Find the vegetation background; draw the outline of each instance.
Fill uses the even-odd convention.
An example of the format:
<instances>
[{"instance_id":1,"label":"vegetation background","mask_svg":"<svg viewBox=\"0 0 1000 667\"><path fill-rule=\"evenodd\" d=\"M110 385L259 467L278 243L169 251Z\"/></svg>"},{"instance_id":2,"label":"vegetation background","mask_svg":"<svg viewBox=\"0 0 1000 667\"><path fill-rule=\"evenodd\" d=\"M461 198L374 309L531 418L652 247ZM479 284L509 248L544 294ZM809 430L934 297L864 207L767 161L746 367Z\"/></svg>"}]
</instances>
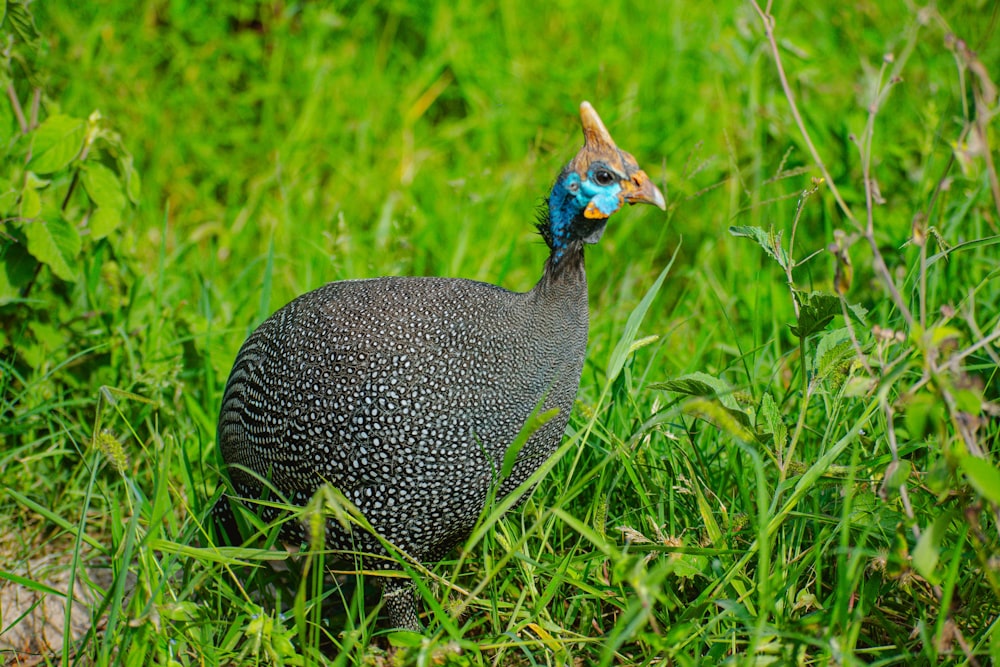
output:
<instances>
[{"instance_id":1,"label":"vegetation background","mask_svg":"<svg viewBox=\"0 0 1000 667\"><path fill-rule=\"evenodd\" d=\"M998 387L1000 320L1000 187L997 172L1000 3L994 1L809 3L430 0L340 3L162 0L110 3L1 0L0 143L0 655L9 664L304 664L981 665L1000 662L1000 461ZM621 146L633 153L668 196L668 212L633 209L619 215L588 257L592 318L589 360L566 444L527 504L505 519L490 511L466 548L425 574L426 638L380 630L375 600L353 573L324 583L321 551L288 557L265 526L246 548L218 549L206 535L205 515L221 480L213 442L221 391L238 346L253 327L291 298L331 280L393 274L463 276L527 290L540 274L545 248L533 231L534 212L556 173L582 142L575 108L583 98L593 102Z\"/></svg>"}]
</instances>

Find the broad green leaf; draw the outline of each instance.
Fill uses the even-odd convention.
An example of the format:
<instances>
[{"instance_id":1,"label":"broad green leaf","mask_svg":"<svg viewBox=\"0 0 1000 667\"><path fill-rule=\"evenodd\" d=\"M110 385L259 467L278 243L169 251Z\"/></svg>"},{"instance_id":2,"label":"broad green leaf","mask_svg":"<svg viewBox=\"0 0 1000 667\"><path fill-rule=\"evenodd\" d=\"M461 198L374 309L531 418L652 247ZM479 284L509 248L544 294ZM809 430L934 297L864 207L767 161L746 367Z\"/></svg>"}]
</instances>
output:
<instances>
[{"instance_id":1,"label":"broad green leaf","mask_svg":"<svg viewBox=\"0 0 1000 667\"><path fill-rule=\"evenodd\" d=\"M939 559L939 555L940 541L935 539L934 531L928 528L922 534L912 554L912 564L919 574L929 581L934 581L934 570Z\"/></svg>"},{"instance_id":2,"label":"broad green leaf","mask_svg":"<svg viewBox=\"0 0 1000 667\"><path fill-rule=\"evenodd\" d=\"M20 194L18 190L6 184L0 187L0 216L6 217L17 211L17 205Z\"/></svg>"},{"instance_id":3,"label":"broad green leaf","mask_svg":"<svg viewBox=\"0 0 1000 667\"><path fill-rule=\"evenodd\" d=\"M25 221L31 221L38 217L41 211L41 199L37 190L34 187L28 186L22 190L19 214L20 218Z\"/></svg>"},{"instance_id":4,"label":"broad green leaf","mask_svg":"<svg viewBox=\"0 0 1000 667\"><path fill-rule=\"evenodd\" d=\"M791 330L794 335L800 338L804 338L825 328L837 314L841 314L840 298L835 295L819 292L812 292L806 295L800 295L800 308L797 326L792 326Z\"/></svg>"},{"instance_id":5,"label":"broad green leaf","mask_svg":"<svg viewBox=\"0 0 1000 667\"><path fill-rule=\"evenodd\" d=\"M945 513L937 516L933 523L925 528L920 537L917 544L912 553L912 563L915 570L923 577L931 583L936 583L940 580L935 571L940 555L941 545L947 529L952 520L952 513Z\"/></svg>"},{"instance_id":6,"label":"broad green leaf","mask_svg":"<svg viewBox=\"0 0 1000 667\"><path fill-rule=\"evenodd\" d=\"M82 170L82 182L91 200L100 208L110 209L120 213L125 207L126 199L120 182L116 174L102 164L96 163L87 163Z\"/></svg>"},{"instance_id":7,"label":"broad green leaf","mask_svg":"<svg viewBox=\"0 0 1000 667\"><path fill-rule=\"evenodd\" d=\"M691 374L679 377L675 379L662 382L652 383L649 386L650 389L669 391L685 395L702 396L716 396L716 391L713 386L698 376L704 376L716 382L722 382L714 377L698 372Z\"/></svg>"},{"instance_id":8,"label":"broad green leaf","mask_svg":"<svg viewBox=\"0 0 1000 667\"><path fill-rule=\"evenodd\" d=\"M705 400L691 399L684 405L687 412L696 412L722 429L747 442L763 440L754 428L749 415L739 404L734 395L734 390L725 381L702 372L695 372L666 382L649 384L650 389L671 391L676 393L709 399Z\"/></svg>"},{"instance_id":9,"label":"broad green leaf","mask_svg":"<svg viewBox=\"0 0 1000 667\"><path fill-rule=\"evenodd\" d=\"M0 238L0 305L20 300L20 290L31 280L38 264L37 260L28 253L23 243L12 240L4 241Z\"/></svg>"},{"instance_id":10,"label":"broad green leaf","mask_svg":"<svg viewBox=\"0 0 1000 667\"><path fill-rule=\"evenodd\" d=\"M961 339L962 335L961 331L955 327L945 326L936 326L929 329L932 346L940 346L943 342Z\"/></svg>"},{"instance_id":11,"label":"broad green leaf","mask_svg":"<svg viewBox=\"0 0 1000 667\"><path fill-rule=\"evenodd\" d=\"M86 121L59 114L47 118L34 133L32 145L32 158L28 166L36 173L45 174L58 171L66 167L81 152L86 130Z\"/></svg>"},{"instance_id":12,"label":"broad green leaf","mask_svg":"<svg viewBox=\"0 0 1000 667\"><path fill-rule=\"evenodd\" d=\"M706 574L709 567L709 561L708 557L700 555L679 552L669 554L669 559L672 567L671 572L673 576L683 579L692 579L696 577L708 578Z\"/></svg>"},{"instance_id":13,"label":"broad green leaf","mask_svg":"<svg viewBox=\"0 0 1000 667\"><path fill-rule=\"evenodd\" d=\"M955 390L954 395L955 405L958 410L973 415L979 415L982 411L982 396L977 390L964 388Z\"/></svg>"},{"instance_id":14,"label":"broad green leaf","mask_svg":"<svg viewBox=\"0 0 1000 667\"><path fill-rule=\"evenodd\" d=\"M766 231L759 227L751 226L731 226L729 229L730 234L734 236L753 239L772 259L776 260L782 268L787 270L789 263L788 257L781 245L781 233L775 234L773 228Z\"/></svg>"},{"instance_id":15,"label":"broad green leaf","mask_svg":"<svg viewBox=\"0 0 1000 667\"><path fill-rule=\"evenodd\" d=\"M141 196L141 179L138 170L132 168L126 175L127 191L129 198L133 204L138 204Z\"/></svg>"},{"instance_id":16,"label":"broad green leaf","mask_svg":"<svg viewBox=\"0 0 1000 667\"><path fill-rule=\"evenodd\" d=\"M39 219L24 225L23 231L27 241L28 251L41 262L49 266L55 275L64 280L71 281L76 277L76 258L81 249L81 240L76 230L63 218L54 216L46 219Z\"/></svg>"},{"instance_id":17,"label":"broad green leaf","mask_svg":"<svg viewBox=\"0 0 1000 667\"><path fill-rule=\"evenodd\" d=\"M928 392L919 392L907 398L904 405L904 420L910 439L921 439L930 434L935 432L946 418L944 407L942 402Z\"/></svg>"},{"instance_id":18,"label":"broad green leaf","mask_svg":"<svg viewBox=\"0 0 1000 667\"><path fill-rule=\"evenodd\" d=\"M762 397L759 415L763 421L764 432L772 434L774 438L774 451L783 451L787 440L787 427L782 418L779 408L770 393L766 392Z\"/></svg>"},{"instance_id":19,"label":"broad green leaf","mask_svg":"<svg viewBox=\"0 0 1000 667\"><path fill-rule=\"evenodd\" d=\"M10 24L21 39L24 42L30 46L34 47L39 39L39 35L32 16L27 7L25 0L8 0L4 3L6 14Z\"/></svg>"},{"instance_id":20,"label":"broad green leaf","mask_svg":"<svg viewBox=\"0 0 1000 667\"><path fill-rule=\"evenodd\" d=\"M886 470L883 488L895 490L907 483L912 472L912 464L907 460L903 459L898 461L890 462Z\"/></svg>"},{"instance_id":21,"label":"broad green leaf","mask_svg":"<svg viewBox=\"0 0 1000 667\"><path fill-rule=\"evenodd\" d=\"M839 329L823 335L817 345L813 370L815 378L824 379L835 373L856 356L853 344L846 329Z\"/></svg>"},{"instance_id":22,"label":"broad green leaf","mask_svg":"<svg viewBox=\"0 0 1000 667\"><path fill-rule=\"evenodd\" d=\"M959 464L973 488L985 498L995 504L1000 504L1000 471L987 460L969 455L961 456Z\"/></svg>"},{"instance_id":23,"label":"broad green leaf","mask_svg":"<svg viewBox=\"0 0 1000 667\"><path fill-rule=\"evenodd\" d=\"M172 601L155 606L160 616L176 622L192 622L198 619L198 607L197 603L190 601Z\"/></svg>"},{"instance_id":24,"label":"broad green leaf","mask_svg":"<svg viewBox=\"0 0 1000 667\"><path fill-rule=\"evenodd\" d=\"M18 301L20 297L20 291L19 287L13 284L9 276L0 264L0 306ZM0 336L0 345L5 345L1 334Z\"/></svg>"},{"instance_id":25,"label":"broad green leaf","mask_svg":"<svg viewBox=\"0 0 1000 667\"><path fill-rule=\"evenodd\" d=\"M843 396L850 398L855 398L869 395L876 383L874 379L866 375L848 377L847 383L843 386Z\"/></svg>"},{"instance_id":26,"label":"broad green leaf","mask_svg":"<svg viewBox=\"0 0 1000 667\"><path fill-rule=\"evenodd\" d=\"M101 206L94 210L90 216L88 221L88 225L91 232L91 238L96 241L105 237L115 230L121 222L122 218L121 210Z\"/></svg>"},{"instance_id":27,"label":"broad green leaf","mask_svg":"<svg viewBox=\"0 0 1000 667\"><path fill-rule=\"evenodd\" d=\"M899 521L894 532L891 546L887 555L887 572L892 576L897 577L910 569L910 553L904 524Z\"/></svg>"},{"instance_id":28,"label":"broad green leaf","mask_svg":"<svg viewBox=\"0 0 1000 667\"><path fill-rule=\"evenodd\" d=\"M854 499L851 504L851 510L849 520L851 524L870 527L877 522L877 515L883 502L877 497L875 493L867 489L860 488L855 491Z\"/></svg>"},{"instance_id":29,"label":"broad green leaf","mask_svg":"<svg viewBox=\"0 0 1000 667\"><path fill-rule=\"evenodd\" d=\"M51 179L42 178L32 171L27 171L24 176L26 187L30 187L37 190L45 187L51 183Z\"/></svg>"},{"instance_id":30,"label":"broad green leaf","mask_svg":"<svg viewBox=\"0 0 1000 667\"><path fill-rule=\"evenodd\" d=\"M859 304L855 304L847 303L848 312L861 324L867 326L867 318L866 318L868 311L865 307Z\"/></svg>"},{"instance_id":31,"label":"broad green leaf","mask_svg":"<svg viewBox=\"0 0 1000 667\"><path fill-rule=\"evenodd\" d=\"M651 389L665 390L687 395L716 398L729 409L740 409L733 395L733 388L725 381L703 372L689 373L665 382L649 384Z\"/></svg>"},{"instance_id":32,"label":"broad green leaf","mask_svg":"<svg viewBox=\"0 0 1000 667\"><path fill-rule=\"evenodd\" d=\"M397 649L416 648L421 646L421 644L427 641L425 636L421 633L410 630L400 629L394 629L387 636L387 640L389 645Z\"/></svg>"},{"instance_id":33,"label":"broad green leaf","mask_svg":"<svg viewBox=\"0 0 1000 667\"><path fill-rule=\"evenodd\" d=\"M119 169L123 176L125 184L125 189L129 199L134 204L138 205L141 195L141 181L139 173L135 168L133 159L131 155L127 155L124 157L119 158Z\"/></svg>"}]
</instances>

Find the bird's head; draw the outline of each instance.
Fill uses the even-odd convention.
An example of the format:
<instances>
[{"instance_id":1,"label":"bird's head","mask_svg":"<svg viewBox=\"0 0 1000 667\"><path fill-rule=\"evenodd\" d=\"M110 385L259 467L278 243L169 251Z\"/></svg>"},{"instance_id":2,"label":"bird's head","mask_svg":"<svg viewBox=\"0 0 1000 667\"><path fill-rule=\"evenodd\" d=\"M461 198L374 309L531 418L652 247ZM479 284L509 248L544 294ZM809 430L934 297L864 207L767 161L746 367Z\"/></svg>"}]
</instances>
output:
<instances>
[{"instance_id":1,"label":"bird's head","mask_svg":"<svg viewBox=\"0 0 1000 667\"><path fill-rule=\"evenodd\" d=\"M625 204L646 203L666 209L663 195L637 163L632 155L618 148L598 115L589 102L583 101L580 107L581 120L586 143L558 176L547 202L547 214L539 224L539 228L557 261L570 246L597 242L603 233L608 218Z\"/></svg>"}]
</instances>

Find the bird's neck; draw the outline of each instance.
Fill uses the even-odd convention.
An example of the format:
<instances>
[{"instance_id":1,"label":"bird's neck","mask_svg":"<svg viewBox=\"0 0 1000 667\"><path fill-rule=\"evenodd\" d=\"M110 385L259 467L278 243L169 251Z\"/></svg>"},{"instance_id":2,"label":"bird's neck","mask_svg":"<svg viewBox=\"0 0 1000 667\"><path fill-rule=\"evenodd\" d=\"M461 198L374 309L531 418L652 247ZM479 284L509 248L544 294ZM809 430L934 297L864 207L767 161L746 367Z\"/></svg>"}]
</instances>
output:
<instances>
[{"instance_id":1,"label":"bird's neck","mask_svg":"<svg viewBox=\"0 0 1000 667\"><path fill-rule=\"evenodd\" d=\"M553 249L545 264L542 276L532 291L537 298L553 306L558 302L576 310L581 302L586 309L587 289L583 244L577 241L569 244L559 252Z\"/></svg>"},{"instance_id":2,"label":"bird's neck","mask_svg":"<svg viewBox=\"0 0 1000 667\"><path fill-rule=\"evenodd\" d=\"M550 301L580 302L586 303L587 284L584 263L584 239L576 232L582 225L582 210L576 195L565 186L565 172L558 178L538 217L538 229L550 250L541 279L533 291L539 298Z\"/></svg>"}]
</instances>

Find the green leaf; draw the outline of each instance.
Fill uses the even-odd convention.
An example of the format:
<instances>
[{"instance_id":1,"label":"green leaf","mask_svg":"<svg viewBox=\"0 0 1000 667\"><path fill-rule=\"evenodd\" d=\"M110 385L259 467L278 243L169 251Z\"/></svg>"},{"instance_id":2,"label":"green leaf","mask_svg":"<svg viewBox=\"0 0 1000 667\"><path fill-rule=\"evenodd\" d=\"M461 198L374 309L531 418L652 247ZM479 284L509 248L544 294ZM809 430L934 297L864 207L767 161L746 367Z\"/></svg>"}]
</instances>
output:
<instances>
[{"instance_id":1,"label":"green leaf","mask_svg":"<svg viewBox=\"0 0 1000 667\"><path fill-rule=\"evenodd\" d=\"M506 480L510 475L516 462L517 457L529 438L540 428L559 413L559 408L553 408L540 413L536 411L531 414L512 443L506 449L501 471L501 479Z\"/></svg>"},{"instance_id":2,"label":"green leaf","mask_svg":"<svg viewBox=\"0 0 1000 667\"><path fill-rule=\"evenodd\" d=\"M0 216L7 217L17 209L17 205L20 195L19 189L15 188L10 181L0 178Z\"/></svg>"},{"instance_id":3,"label":"green leaf","mask_svg":"<svg viewBox=\"0 0 1000 667\"><path fill-rule=\"evenodd\" d=\"M23 244L15 241L9 241L0 244L0 305L21 300L20 291L31 279L38 264L37 260L28 253Z\"/></svg>"},{"instance_id":4,"label":"green leaf","mask_svg":"<svg viewBox=\"0 0 1000 667\"><path fill-rule=\"evenodd\" d=\"M952 513L945 513L938 516L930 526L926 527L919 539L917 544L912 553L912 563L914 568L920 575L933 584L939 581L935 569L939 560L941 545L946 531L952 520Z\"/></svg>"},{"instance_id":5,"label":"green leaf","mask_svg":"<svg viewBox=\"0 0 1000 667\"><path fill-rule=\"evenodd\" d=\"M866 316L868 312L866 308L859 304L852 304L848 303L847 306L849 312L861 325L867 326L867 320Z\"/></svg>"},{"instance_id":6,"label":"green leaf","mask_svg":"<svg viewBox=\"0 0 1000 667\"><path fill-rule=\"evenodd\" d=\"M25 221L31 221L38 217L41 211L41 199L37 190L29 185L25 187L21 194L19 217Z\"/></svg>"},{"instance_id":7,"label":"green leaf","mask_svg":"<svg viewBox=\"0 0 1000 667\"><path fill-rule=\"evenodd\" d=\"M126 205L126 199L122 189L121 183L115 173L100 163L87 163L82 170L82 182L91 200L100 208L110 209L120 213Z\"/></svg>"},{"instance_id":8,"label":"green leaf","mask_svg":"<svg viewBox=\"0 0 1000 667\"><path fill-rule=\"evenodd\" d=\"M126 192L130 201L134 204L138 205L141 195L141 180L138 170L135 169L133 159L131 155L127 155L119 159L119 168L124 178Z\"/></svg>"},{"instance_id":9,"label":"green leaf","mask_svg":"<svg viewBox=\"0 0 1000 667\"><path fill-rule=\"evenodd\" d=\"M190 622L197 619L199 606L195 603L190 601L172 601L157 606L157 610L161 617L177 622Z\"/></svg>"},{"instance_id":10,"label":"green leaf","mask_svg":"<svg viewBox=\"0 0 1000 667\"><path fill-rule=\"evenodd\" d=\"M847 329L837 329L822 336L817 344L813 371L817 379L824 379L842 370L846 362L855 358L856 354Z\"/></svg>"},{"instance_id":11,"label":"green leaf","mask_svg":"<svg viewBox=\"0 0 1000 667\"><path fill-rule=\"evenodd\" d=\"M89 218L88 225L91 232L91 238L96 241L106 237L118 227L122 219L121 209L114 209L102 206L95 209Z\"/></svg>"},{"instance_id":12,"label":"green leaf","mask_svg":"<svg viewBox=\"0 0 1000 667\"><path fill-rule=\"evenodd\" d=\"M678 245L673 254L670 261L662 271L642 299L629 316L626 322L625 328L610 356L606 374L608 384L612 383L618 376L632 350L632 345L636 338L639 327L654 298L658 292L671 268L680 246Z\"/></svg>"},{"instance_id":13,"label":"green leaf","mask_svg":"<svg viewBox=\"0 0 1000 667\"><path fill-rule=\"evenodd\" d=\"M907 398L904 405L904 421L910 438L919 440L937 431L941 424L947 420L944 407L941 401L936 397L927 392L922 391Z\"/></svg>"},{"instance_id":14,"label":"green leaf","mask_svg":"<svg viewBox=\"0 0 1000 667\"><path fill-rule=\"evenodd\" d=\"M28 166L35 172L43 174L55 172L65 168L81 152L86 130L86 121L58 114L46 119L34 133L32 144L32 158Z\"/></svg>"},{"instance_id":15,"label":"green leaf","mask_svg":"<svg viewBox=\"0 0 1000 667\"><path fill-rule=\"evenodd\" d=\"M4 3L7 16L10 24L23 42L30 46L35 47L39 38L39 34L36 27L32 16L27 7L27 3L22 0L9 0Z\"/></svg>"},{"instance_id":16,"label":"green leaf","mask_svg":"<svg viewBox=\"0 0 1000 667\"><path fill-rule=\"evenodd\" d=\"M397 629L392 631L387 635L388 643L395 648L415 648L420 647L422 643L427 641L423 633L402 629Z\"/></svg>"},{"instance_id":17,"label":"green leaf","mask_svg":"<svg viewBox=\"0 0 1000 667\"><path fill-rule=\"evenodd\" d=\"M982 396L977 390L964 388L955 390L954 395L955 405L958 410L973 415L981 414L983 406Z\"/></svg>"},{"instance_id":18,"label":"green leaf","mask_svg":"<svg viewBox=\"0 0 1000 667\"><path fill-rule=\"evenodd\" d=\"M886 469L883 485L885 489L897 490L908 482L910 476L913 468L910 461L903 459L902 460L890 462Z\"/></svg>"},{"instance_id":19,"label":"green leaf","mask_svg":"<svg viewBox=\"0 0 1000 667\"><path fill-rule=\"evenodd\" d=\"M76 258L81 250L81 240L76 230L61 217L51 217L37 220L23 226L23 231L27 241L28 251L39 261L49 266L53 273L64 280L71 281L76 277Z\"/></svg>"},{"instance_id":20,"label":"green leaf","mask_svg":"<svg viewBox=\"0 0 1000 667\"><path fill-rule=\"evenodd\" d=\"M776 260L781 267L787 270L789 263L788 257L781 245L781 233L775 234L773 228L766 231L759 227L753 226L731 226L729 229L730 234L737 237L741 237L753 239L772 259Z\"/></svg>"},{"instance_id":21,"label":"green leaf","mask_svg":"<svg viewBox=\"0 0 1000 667\"><path fill-rule=\"evenodd\" d=\"M987 460L969 455L963 455L959 462L960 467L975 490L991 502L995 504L1000 504L1000 471Z\"/></svg>"},{"instance_id":22,"label":"green leaf","mask_svg":"<svg viewBox=\"0 0 1000 667\"><path fill-rule=\"evenodd\" d=\"M763 422L764 432L772 434L774 438L774 451L783 451L787 440L787 427L782 418L779 408L770 393L766 392L762 397L759 415Z\"/></svg>"},{"instance_id":23,"label":"green leaf","mask_svg":"<svg viewBox=\"0 0 1000 667\"><path fill-rule=\"evenodd\" d=\"M723 380L702 372L695 372L661 383L650 383L649 388L655 390L665 390L689 396L705 398L710 400L689 400L685 405L685 410L697 413L724 430L748 442L752 440L763 441L753 427L750 416L739 404L735 397L733 388Z\"/></svg>"},{"instance_id":24,"label":"green leaf","mask_svg":"<svg viewBox=\"0 0 1000 667\"><path fill-rule=\"evenodd\" d=\"M27 171L24 176L26 187L30 187L37 190L46 187L51 183L51 179L45 179L40 177L35 173L31 171Z\"/></svg>"},{"instance_id":25,"label":"green leaf","mask_svg":"<svg viewBox=\"0 0 1000 667\"><path fill-rule=\"evenodd\" d=\"M804 338L825 328L835 316L841 314L840 298L833 294L818 292L812 292L806 295L800 295L800 308L797 326L792 326L791 330L794 335L800 338Z\"/></svg>"},{"instance_id":26,"label":"green leaf","mask_svg":"<svg viewBox=\"0 0 1000 667\"><path fill-rule=\"evenodd\" d=\"M909 570L910 558L909 548L904 524L900 521L896 527L893 536L892 544L887 555L887 572L890 576L897 577Z\"/></svg>"},{"instance_id":27,"label":"green leaf","mask_svg":"<svg viewBox=\"0 0 1000 667\"><path fill-rule=\"evenodd\" d=\"M684 405L685 412L695 415L710 422L720 429L745 442L762 442L760 435L753 429L750 418L747 413L741 410L727 407L717 400L696 397L687 400Z\"/></svg>"},{"instance_id":28,"label":"green leaf","mask_svg":"<svg viewBox=\"0 0 1000 667\"><path fill-rule=\"evenodd\" d=\"M683 375L671 380L660 383L651 383L648 388L671 391L679 394L715 398L728 408L739 410L739 406L733 395L733 388L725 381L703 372L697 372Z\"/></svg>"}]
</instances>

